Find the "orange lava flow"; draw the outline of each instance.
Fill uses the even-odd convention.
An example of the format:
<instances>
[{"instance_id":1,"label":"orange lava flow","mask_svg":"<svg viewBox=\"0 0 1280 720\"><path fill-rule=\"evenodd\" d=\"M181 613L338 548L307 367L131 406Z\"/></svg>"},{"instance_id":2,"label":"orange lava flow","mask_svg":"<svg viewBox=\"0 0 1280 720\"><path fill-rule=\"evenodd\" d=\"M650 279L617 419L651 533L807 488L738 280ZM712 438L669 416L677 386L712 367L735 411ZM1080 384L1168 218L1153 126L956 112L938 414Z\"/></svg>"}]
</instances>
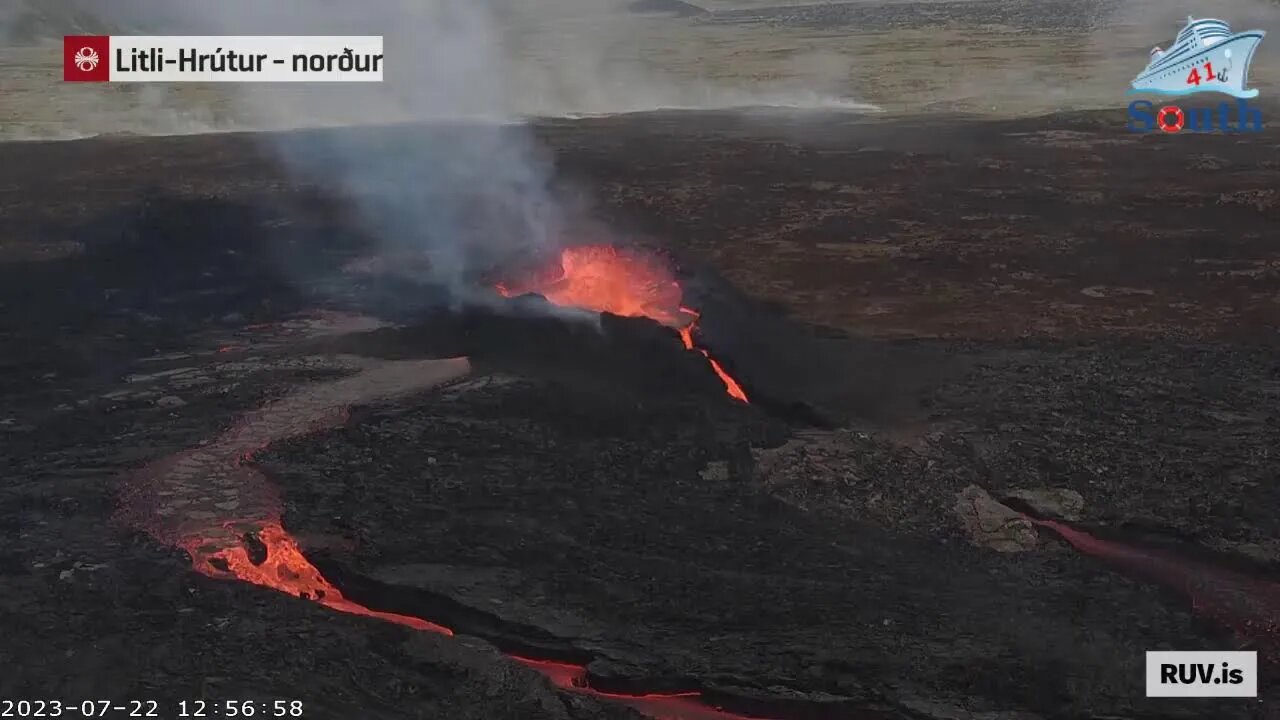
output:
<instances>
[{"instance_id":1,"label":"orange lava flow","mask_svg":"<svg viewBox=\"0 0 1280 720\"><path fill-rule=\"evenodd\" d=\"M644 714L658 720L760 720L752 717L733 714L706 704L701 698L701 693L694 691L671 693L627 694L613 693L590 689L590 695L615 701L632 707ZM586 669L580 665L522 657L517 655L507 655L512 659L542 674L559 688L574 691L587 691Z\"/></svg>"},{"instance_id":2,"label":"orange lava flow","mask_svg":"<svg viewBox=\"0 0 1280 720\"><path fill-rule=\"evenodd\" d=\"M193 558L193 566L200 573L218 579L236 579L314 601L336 611L378 619L423 631L453 636L453 630L417 617L374 610L346 599L303 555L296 542L276 519L261 525L255 536L265 548L265 558L255 565L243 544L211 550L203 547L200 540L183 541L181 545ZM508 655L512 659L539 673L561 689L582 693L627 705L656 720L754 720L724 711L707 704L699 692L626 694L601 691L590 687L585 666L580 665Z\"/></svg>"},{"instance_id":3,"label":"orange lava flow","mask_svg":"<svg viewBox=\"0 0 1280 720\"><path fill-rule=\"evenodd\" d=\"M265 476L250 464L256 455L277 441L340 425L349 418L349 403L421 389L470 372L464 358L444 361L414 361L365 370L359 375L301 389L242 417L232 428L210 442L157 460L125 478L117 519L147 532L156 540L186 550L197 573L219 580L239 580L314 602L336 611L375 619L452 637L452 629L419 617L375 610L346 598L303 554L296 539L282 526L280 498ZM662 694L604 692L591 687L584 666L510 656L546 677L559 688L629 705L658 720L745 720L741 716L716 709L697 692ZM215 487L235 498L232 502L217 502L218 494L210 494ZM236 516L226 516L204 509L209 503L209 507L236 511ZM185 516L173 516L177 507L188 508Z\"/></svg>"},{"instance_id":4,"label":"orange lava flow","mask_svg":"<svg viewBox=\"0 0 1280 720\"><path fill-rule=\"evenodd\" d=\"M688 308L681 306L680 311L692 316L693 320L685 326L679 329L680 336L686 348L690 350L696 350L702 353L709 363L714 372L718 375L724 384L728 393L732 397L745 403L749 402L743 389L722 367L717 361L712 358L706 350L695 346L693 336L693 330L700 315L696 312Z\"/></svg>"},{"instance_id":5,"label":"orange lava flow","mask_svg":"<svg viewBox=\"0 0 1280 720\"><path fill-rule=\"evenodd\" d=\"M1280 584L1270 579L1251 577L1239 572L1213 564L1175 556L1159 549L1131 546L1099 538L1060 522L1046 519L1027 518L1035 525L1051 529L1078 551L1108 562L1125 572L1171 588L1185 595L1190 601L1194 612L1234 631L1244 647L1255 647L1266 657L1280 662Z\"/></svg>"},{"instance_id":6,"label":"orange lava flow","mask_svg":"<svg viewBox=\"0 0 1280 720\"><path fill-rule=\"evenodd\" d=\"M295 540L283 528L278 521L273 520L262 525L256 536L266 549L266 558L259 564L254 563L243 545L220 548L211 552L201 548L198 540L183 543L183 547L192 556L194 568L203 574L220 579L233 578L317 602L336 611L375 618L420 630L453 636L450 629L419 618L373 610L346 599L336 587L329 583L301 552Z\"/></svg>"},{"instance_id":7,"label":"orange lava flow","mask_svg":"<svg viewBox=\"0 0 1280 720\"><path fill-rule=\"evenodd\" d=\"M567 248L561 252L560 267L519 284L500 283L495 287L502 296L510 297L529 292L536 292L555 305L578 308L630 317L646 317L677 330L686 349L698 351L705 357L731 397L745 403L749 401L744 390L705 349L696 346L693 334L700 313L681 305L683 292L667 266L654 257L633 251L626 251L607 245L589 245Z\"/></svg>"}]
</instances>

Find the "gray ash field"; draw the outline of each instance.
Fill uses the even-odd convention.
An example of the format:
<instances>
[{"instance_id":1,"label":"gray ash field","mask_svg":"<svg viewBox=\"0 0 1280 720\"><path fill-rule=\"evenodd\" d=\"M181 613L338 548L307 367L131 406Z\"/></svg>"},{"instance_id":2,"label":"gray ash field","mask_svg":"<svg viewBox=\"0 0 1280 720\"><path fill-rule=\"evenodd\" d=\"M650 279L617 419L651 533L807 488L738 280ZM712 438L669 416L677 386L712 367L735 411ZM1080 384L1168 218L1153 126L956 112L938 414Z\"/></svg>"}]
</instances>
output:
<instances>
[{"instance_id":1,"label":"gray ash field","mask_svg":"<svg viewBox=\"0 0 1280 720\"><path fill-rule=\"evenodd\" d=\"M696 339L743 387L751 403L735 402L702 354L685 350L676 331L646 318L606 316L597 324L541 311L538 297L495 300L497 308L457 307L383 257L334 189L298 183L264 154L254 134L0 144L2 416L7 481L0 490L3 698L157 700L168 718L183 700L302 699L306 718L729 718L1274 718L1280 603L1276 449L1280 444L1280 264L1275 133L1194 138L1130 136L1118 111L1001 121L964 118L872 120L820 114L665 113L539 124L563 182L593 189L595 219L671 262L687 303L700 311ZM1257 648L1263 660L1259 700L1146 700L1141 669L1145 650ZM409 615L453 629L450 637L340 609ZM329 586L277 554L290 550L272 528L284 530ZM359 132L427 137L439 129L416 126Z\"/></svg>"}]
</instances>

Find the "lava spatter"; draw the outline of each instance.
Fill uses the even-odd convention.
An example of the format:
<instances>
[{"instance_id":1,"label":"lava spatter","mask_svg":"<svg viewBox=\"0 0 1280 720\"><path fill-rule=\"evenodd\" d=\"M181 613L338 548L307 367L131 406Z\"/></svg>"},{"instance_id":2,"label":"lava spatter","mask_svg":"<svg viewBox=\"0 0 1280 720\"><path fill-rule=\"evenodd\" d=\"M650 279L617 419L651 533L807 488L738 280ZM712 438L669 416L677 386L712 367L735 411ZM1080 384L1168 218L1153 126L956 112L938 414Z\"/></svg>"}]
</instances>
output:
<instances>
[{"instance_id":1,"label":"lava spatter","mask_svg":"<svg viewBox=\"0 0 1280 720\"><path fill-rule=\"evenodd\" d=\"M628 317L646 317L677 330L686 349L700 351L725 386L727 394L743 403L750 402L741 385L703 348L695 344L694 332L700 313L682 305L683 292L667 266L656 257L633 250L624 250L608 245L586 245L562 249L558 268L552 268L516 283L499 283L495 289L506 298L534 291L553 304Z\"/></svg>"}]
</instances>

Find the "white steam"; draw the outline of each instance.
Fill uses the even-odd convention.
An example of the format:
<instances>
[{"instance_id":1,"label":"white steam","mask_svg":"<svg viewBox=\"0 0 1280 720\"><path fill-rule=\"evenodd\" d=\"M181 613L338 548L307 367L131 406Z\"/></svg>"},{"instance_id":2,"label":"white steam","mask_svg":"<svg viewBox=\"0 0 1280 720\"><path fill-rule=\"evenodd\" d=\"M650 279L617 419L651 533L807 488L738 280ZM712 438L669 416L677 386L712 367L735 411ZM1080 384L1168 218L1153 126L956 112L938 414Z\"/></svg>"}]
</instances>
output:
<instances>
[{"instance_id":1,"label":"white steam","mask_svg":"<svg viewBox=\"0 0 1280 720\"><path fill-rule=\"evenodd\" d=\"M552 175L550 161L539 149L528 128L512 120L501 41L486 4L475 0L378 0L372 3L343 0L112 0L109 23L148 27L167 34L218 35L382 35L386 60L383 82L362 84L225 84L213 89L220 112L240 126L274 128L344 124L379 125L433 118L471 118L465 125L402 126L369 133L356 130L270 134L259 137L301 181L326 186L351 199L384 250L416 253L430 280L448 285L457 294L473 286L471 275L501 262L510 255L543 252L559 240L560 212L547 187ZM153 90L179 92L181 86Z\"/></svg>"},{"instance_id":2,"label":"white steam","mask_svg":"<svg viewBox=\"0 0 1280 720\"><path fill-rule=\"evenodd\" d=\"M425 255L433 278L461 293L475 284L473 276L514 256L539 255L559 244L566 218L551 192L552 164L521 119L527 116L622 112L651 109L759 105L861 107L825 93L841 84L850 72L850 62L835 54L793 53L781 64L791 69L778 76L729 81L714 67L667 71L649 58L697 51L684 20L638 17L615 5L587 0L235 0L16 0L26 11L7 15L8 33L21 24L28 36L44 17L60 28L71 18L92 18L105 32L188 35L382 35L386 58L384 82L374 84L221 84L214 86L58 86L52 90L85 103L69 115L88 124L108 122L110 129L154 133L406 124L381 132L313 132L262 137L301 179L331 186L351 198L387 251ZM817 80L797 90L790 73L806 73ZM125 111L116 106L139 111L132 125ZM49 92L48 80L42 76L41 92ZM432 128L409 124L434 120Z\"/></svg>"}]
</instances>

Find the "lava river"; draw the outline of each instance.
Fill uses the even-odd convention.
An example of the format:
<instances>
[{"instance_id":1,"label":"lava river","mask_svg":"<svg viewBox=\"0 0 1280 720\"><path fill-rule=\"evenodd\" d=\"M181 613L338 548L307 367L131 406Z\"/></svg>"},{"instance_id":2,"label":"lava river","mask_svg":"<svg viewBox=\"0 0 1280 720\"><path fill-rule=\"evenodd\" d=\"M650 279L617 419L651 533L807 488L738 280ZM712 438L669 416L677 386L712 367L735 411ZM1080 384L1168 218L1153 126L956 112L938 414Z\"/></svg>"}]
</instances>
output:
<instances>
[{"instance_id":1,"label":"lava river","mask_svg":"<svg viewBox=\"0 0 1280 720\"><path fill-rule=\"evenodd\" d=\"M667 266L656 258L636 251L623 250L607 245L587 245L563 249L558 266L516 283L497 284L497 291L507 297L528 293L540 294L553 304L629 317L646 317L677 330L686 349L701 353L725 386L727 394L742 402L749 402L744 389L706 349L696 345L694 333L700 314L682 304L683 292Z\"/></svg>"},{"instance_id":2,"label":"lava river","mask_svg":"<svg viewBox=\"0 0 1280 720\"><path fill-rule=\"evenodd\" d=\"M227 431L185 451L155 460L124 478L118 518L161 542L186 549L197 572L216 578L243 581L316 602L335 611L375 618L423 631L452 635L451 629L426 619L380 611L349 600L312 565L281 522L281 503L274 485L251 464L255 455L276 442L342 425L351 406L391 400L463 380L472 370L467 358L393 361L341 356L334 359L352 374L337 380L307 384L242 415ZM1271 654L1280 646L1276 621L1280 587L1273 581L1249 577L1196 563L1099 539L1060 523L1035 519L1036 524L1055 531L1079 551L1108 560L1133 575L1174 587L1192 599L1193 608ZM567 250L556 278L534 286L556 304L652 318L677 330L687 348L696 349L693 333L698 314L682 306L680 287L663 268L642 256L630 256L607 247ZM741 717L717 708L697 691L670 694L614 693L592 687L586 667L555 660L509 656L564 689L627 704L652 717L667 720L733 720ZM741 387L707 355L730 395L746 402ZM504 287L503 295L517 294Z\"/></svg>"},{"instance_id":3,"label":"lava river","mask_svg":"<svg viewBox=\"0 0 1280 720\"><path fill-rule=\"evenodd\" d=\"M401 361L377 361L343 356L339 363L355 373L341 379L305 385L242 416L228 431L199 445L152 462L124 478L117 519L142 530L161 542L183 548L190 556L195 570L212 578L247 582L315 602L335 611L374 618L428 632L453 635L452 629L426 619L376 610L346 598L304 555L298 543L281 523L281 501L273 484L253 464L254 456L277 442L345 424L351 405L396 399L466 378L472 368L466 358ZM592 688L585 666L511 655L512 659L538 672L558 687L630 706L659 720L746 720L742 717L716 708L696 691L676 693L614 693Z\"/></svg>"}]
</instances>

